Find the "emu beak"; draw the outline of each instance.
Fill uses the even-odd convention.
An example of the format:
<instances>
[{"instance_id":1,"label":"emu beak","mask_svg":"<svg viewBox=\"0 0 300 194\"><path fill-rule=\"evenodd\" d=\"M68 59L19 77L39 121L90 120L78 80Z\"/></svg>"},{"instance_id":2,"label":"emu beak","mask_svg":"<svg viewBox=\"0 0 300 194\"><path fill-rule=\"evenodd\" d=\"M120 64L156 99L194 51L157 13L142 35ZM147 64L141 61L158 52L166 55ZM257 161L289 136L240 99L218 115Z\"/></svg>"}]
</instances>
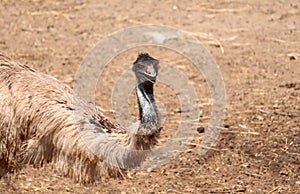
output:
<instances>
[{"instance_id":1,"label":"emu beak","mask_svg":"<svg viewBox=\"0 0 300 194\"><path fill-rule=\"evenodd\" d=\"M156 81L157 74L157 70L152 66L149 66L146 71L146 72L143 73L143 74L146 78L147 80L153 83Z\"/></svg>"},{"instance_id":2,"label":"emu beak","mask_svg":"<svg viewBox=\"0 0 300 194\"><path fill-rule=\"evenodd\" d=\"M153 74L143 73L144 77L145 75L146 80L152 82L150 83L155 83L156 81L156 79L157 75L155 71Z\"/></svg>"}]
</instances>

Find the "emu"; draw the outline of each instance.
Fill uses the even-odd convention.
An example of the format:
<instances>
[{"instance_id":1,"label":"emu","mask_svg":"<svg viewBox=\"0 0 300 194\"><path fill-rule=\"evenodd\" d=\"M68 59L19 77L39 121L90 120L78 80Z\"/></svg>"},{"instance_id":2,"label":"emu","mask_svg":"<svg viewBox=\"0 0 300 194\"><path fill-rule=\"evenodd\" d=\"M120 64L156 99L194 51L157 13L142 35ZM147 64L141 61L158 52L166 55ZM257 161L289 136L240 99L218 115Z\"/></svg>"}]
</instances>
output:
<instances>
[{"instance_id":1,"label":"emu","mask_svg":"<svg viewBox=\"0 0 300 194\"><path fill-rule=\"evenodd\" d=\"M48 75L36 71L5 56L0 53L0 175L20 169L23 165L28 164L38 167L46 163L50 163L64 175L72 178L76 181L84 184L98 181L103 177L122 177L126 175L126 168L139 166L148 156L142 150L147 150L155 145L161 128L153 94L153 86L156 81L159 61L146 53L141 53L131 67L136 77L136 91L139 108L139 120L132 129L124 129L107 118L90 103L76 97L72 89L67 85Z\"/></svg>"}]
</instances>

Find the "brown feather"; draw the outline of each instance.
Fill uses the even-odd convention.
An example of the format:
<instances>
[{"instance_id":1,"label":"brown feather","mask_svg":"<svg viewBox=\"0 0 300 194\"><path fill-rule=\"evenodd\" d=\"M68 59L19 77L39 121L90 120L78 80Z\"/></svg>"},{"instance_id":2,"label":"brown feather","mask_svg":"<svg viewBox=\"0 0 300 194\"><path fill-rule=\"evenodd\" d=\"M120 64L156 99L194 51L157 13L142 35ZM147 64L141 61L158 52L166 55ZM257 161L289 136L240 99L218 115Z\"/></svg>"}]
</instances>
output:
<instances>
[{"instance_id":1,"label":"brown feather","mask_svg":"<svg viewBox=\"0 0 300 194\"><path fill-rule=\"evenodd\" d=\"M102 176L115 177L122 177L129 163L132 167L137 166L146 158L145 154L136 150L149 149L156 141L156 135L152 135L151 138L128 133L118 125L114 124L91 104L74 97L72 89L66 85L54 78L45 74L40 73L5 56L0 54L0 176L7 172L20 168L25 164L32 164L37 167L50 162L61 172L66 175L81 183L88 183L98 181ZM103 135L104 139L100 140Z\"/></svg>"}]
</instances>

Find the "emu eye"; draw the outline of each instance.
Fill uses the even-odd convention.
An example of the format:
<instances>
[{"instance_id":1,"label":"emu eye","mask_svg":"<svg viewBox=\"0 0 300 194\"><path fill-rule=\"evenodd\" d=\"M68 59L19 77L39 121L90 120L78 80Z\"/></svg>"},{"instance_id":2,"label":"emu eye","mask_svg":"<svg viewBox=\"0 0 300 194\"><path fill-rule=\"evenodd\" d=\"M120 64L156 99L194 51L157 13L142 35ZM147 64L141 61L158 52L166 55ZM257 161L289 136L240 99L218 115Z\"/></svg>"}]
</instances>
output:
<instances>
[{"instance_id":1,"label":"emu eye","mask_svg":"<svg viewBox=\"0 0 300 194\"><path fill-rule=\"evenodd\" d=\"M142 64L138 63L136 65L135 63L134 70L142 70L144 66Z\"/></svg>"}]
</instances>

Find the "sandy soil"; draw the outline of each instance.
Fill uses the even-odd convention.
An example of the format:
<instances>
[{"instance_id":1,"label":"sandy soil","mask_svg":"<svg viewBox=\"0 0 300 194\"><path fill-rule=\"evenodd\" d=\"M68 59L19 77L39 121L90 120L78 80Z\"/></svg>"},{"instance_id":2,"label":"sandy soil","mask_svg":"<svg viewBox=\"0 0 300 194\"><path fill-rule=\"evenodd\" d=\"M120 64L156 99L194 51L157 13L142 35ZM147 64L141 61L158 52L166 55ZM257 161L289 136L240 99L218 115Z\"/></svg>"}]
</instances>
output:
<instances>
[{"instance_id":1,"label":"sandy soil","mask_svg":"<svg viewBox=\"0 0 300 194\"><path fill-rule=\"evenodd\" d=\"M189 32L198 38L212 54L219 66L223 76L227 94L227 116L216 145L204 156L199 157L198 152L203 134L196 134L193 141L178 157L166 164L151 171L129 171L129 177L124 180L107 179L94 185L84 186L76 183L47 166L36 170L29 166L11 177L0 180L0 193L296 193L300 192L300 32L300 3L292 0L260 0L244 1L240 0L200 1L158 1L154 3L118 0L101 2L93 0L54 1L30 0L26 1L0 0L0 51L40 71L54 76L71 86L78 67L85 55L103 38L119 29L142 24L156 24L173 26ZM129 69L138 52L145 51L157 58L181 68L195 87L199 98L198 105L202 112L199 125L206 129L210 117L211 101L207 86L202 75L192 70L192 64L182 56L170 50L156 47L143 47L124 52L113 60L99 81L96 102L105 110L109 110L105 114L113 119L111 101L111 94L114 84L124 69ZM155 88L157 99L165 105L168 116L161 141L166 141L177 128L180 115L178 99L175 92L168 86L158 83ZM133 117L137 116L135 98L133 94L129 100Z\"/></svg>"}]
</instances>

